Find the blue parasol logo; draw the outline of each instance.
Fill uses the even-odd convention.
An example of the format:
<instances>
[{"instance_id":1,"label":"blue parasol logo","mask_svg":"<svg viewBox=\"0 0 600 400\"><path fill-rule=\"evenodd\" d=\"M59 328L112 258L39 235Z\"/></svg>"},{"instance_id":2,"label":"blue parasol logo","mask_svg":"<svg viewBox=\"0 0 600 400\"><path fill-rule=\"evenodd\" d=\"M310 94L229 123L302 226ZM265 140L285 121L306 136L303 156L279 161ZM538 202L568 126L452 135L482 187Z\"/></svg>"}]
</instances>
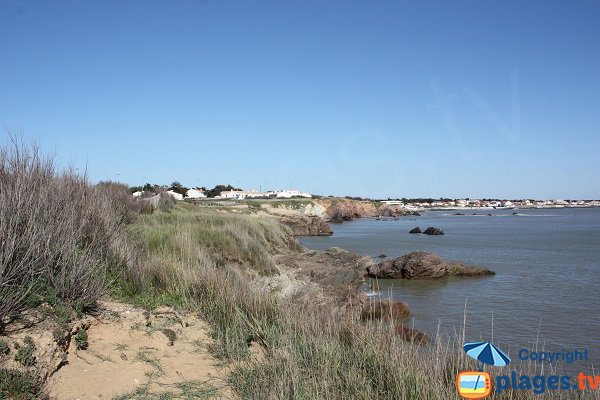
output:
<instances>
[{"instance_id":1,"label":"blue parasol logo","mask_svg":"<svg viewBox=\"0 0 600 400\"><path fill-rule=\"evenodd\" d=\"M484 363L493 366L507 366L511 360L504 352L487 340L486 342L470 342L464 344L463 348L467 355L479 362L479 370L481 371Z\"/></svg>"}]
</instances>

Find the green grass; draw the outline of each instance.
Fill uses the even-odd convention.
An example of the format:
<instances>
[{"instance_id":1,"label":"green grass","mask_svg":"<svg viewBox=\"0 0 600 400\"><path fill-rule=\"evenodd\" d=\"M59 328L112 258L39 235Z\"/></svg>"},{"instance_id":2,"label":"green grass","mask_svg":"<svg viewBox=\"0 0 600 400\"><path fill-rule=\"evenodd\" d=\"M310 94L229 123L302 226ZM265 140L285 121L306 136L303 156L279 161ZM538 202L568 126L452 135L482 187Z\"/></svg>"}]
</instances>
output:
<instances>
[{"instance_id":1,"label":"green grass","mask_svg":"<svg viewBox=\"0 0 600 400\"><path fill-rule=\"evenodd\" d=\"M215 398L217 395L217 389L205 382L195 381L187 381L173 385L168 386L176 390L163 391L155 393L153 393L149 385L142 385L134 391L130 393L114 397L113 400L185 400L204 399Z\"/></svg>"},{"instance_id":2,"label":"green grass","mask_svg":"<svg viewBox=\"0 0 600 400\"><path fill-rule=\"evenodd\" d=\"M88 334L86 330L82 328L80 328L77 332L74 337L75 343L77 350L85 350L87 349L89 345L88 340Z\"/></svg>"},{"instance_id":3,"label":"green grass","mask_svg":"<svg viewBox=\"0 0 600 400\"><path fill-rule=\"evenodd\" d=\"M20 364L25 367L31 367L36 363L36 359L34 353L36 348L35 344L30 336L26 336L24 339L24 345L19 347L16 352L14 358Z\"/></svg>"},{"instance_id":4,"label":"green grass","mask_svg":"<svg viewBox=\"0 0 600 400\"><path fill-rule=\"evenodd\" d=\"M10 352L10 348L7 341L3 339L0 339L0 358L9 354Z\"/></svg>"},{"instance_id":5,"label":"green grass","mask_svg":"<svg viewBox=\"0 0 600 400\"><path fill-rule=\"evenodd\" d=\"M41 391L41 386L38 381L25 372L11 369L6 369L2 368L0 371L0 400L36 400L45 399L49 398Z\"/></svg>"}]
</instances>

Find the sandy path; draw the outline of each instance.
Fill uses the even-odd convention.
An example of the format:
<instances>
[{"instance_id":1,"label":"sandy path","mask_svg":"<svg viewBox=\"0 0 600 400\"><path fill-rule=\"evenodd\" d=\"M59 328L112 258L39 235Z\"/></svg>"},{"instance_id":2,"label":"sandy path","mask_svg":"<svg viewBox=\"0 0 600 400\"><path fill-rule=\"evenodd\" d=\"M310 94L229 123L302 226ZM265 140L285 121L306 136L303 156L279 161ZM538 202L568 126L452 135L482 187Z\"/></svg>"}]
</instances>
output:
<instances>
[{"instance_id":1,"label":"sandy path","mask_svg":"<svg viewBox=\"0 0 600 400\"><path fill-rule=\"evenodd\" d=\"M152 314L129 305L114 303L104 303L101 317L91 320L88 332L89 347L85 350L76 350L74 342L69 346L67 363L49 379L47 387L52 399L66 400L85 399L112 399L116 397L120 399L159 399L158 394L163 393L164 398L234 398L225 381L227 370L208 352L208 347L213 341L208 335L208 325L194 315L179 316L168 308L158 309ZM166 397L164 392L170 392L172 397ZM137 391L137 397L130 394Z\"/></svg>"}]
</instances>

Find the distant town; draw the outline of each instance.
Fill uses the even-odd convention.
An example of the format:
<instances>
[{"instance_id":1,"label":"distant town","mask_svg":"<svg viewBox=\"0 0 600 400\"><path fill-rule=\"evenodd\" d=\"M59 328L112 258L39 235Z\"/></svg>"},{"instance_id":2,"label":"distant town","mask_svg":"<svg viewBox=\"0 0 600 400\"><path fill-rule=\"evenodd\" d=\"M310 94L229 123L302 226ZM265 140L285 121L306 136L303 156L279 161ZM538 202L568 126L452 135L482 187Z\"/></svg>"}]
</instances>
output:
<instances>
[{"instance_id":1,"label":"distant town","mask_svg":"<svg viewBox=\"0 0 600 400\"><path fill-rule=\"evenodd\" d=\"M546 200L535 200L531 199L515 200L483 199L444 199L436 200L430 199L418 201L407 199L402 200L384 200L383 202L389 205L402 205L408 210L420 211L429 209L430 210L450 209L454 210L467 209L487 209L542 208L558 208L575 207L579 208L586 207L600 207L600 200L564 200L560 199Z\"/></svg>"},{"instance_id":2,"label":"distant town","mask_svg":"<svg viewBox=\"0 0 600 400\"><path fill-rule=\"evenodd\" d=\"M518 200L496 199L473 199L469 198L459 199L442 198L438 199L428 198L406 199L408 198L394 199L388 198L387 200L345 196L346 199L361 201L380 201L388 205L394 205L401 206L410 211L437 210L452 209L450 210L473 209L556 208L573 208L600 207L600 200L590 200L554 199L546 200L524 199ZM209 190L203 187L189 188L185 187L178 182L174 182L169 186L163 186L146 184L142 187L132 187L131 190L134 197L146 197L162 191L167 193L177 200L216 200L277 199L304 199L330 197L335 197L316 195L295 189L270 190L266 191L244 190L228 185L218 185Z\"/></svg>"}]
</instances>

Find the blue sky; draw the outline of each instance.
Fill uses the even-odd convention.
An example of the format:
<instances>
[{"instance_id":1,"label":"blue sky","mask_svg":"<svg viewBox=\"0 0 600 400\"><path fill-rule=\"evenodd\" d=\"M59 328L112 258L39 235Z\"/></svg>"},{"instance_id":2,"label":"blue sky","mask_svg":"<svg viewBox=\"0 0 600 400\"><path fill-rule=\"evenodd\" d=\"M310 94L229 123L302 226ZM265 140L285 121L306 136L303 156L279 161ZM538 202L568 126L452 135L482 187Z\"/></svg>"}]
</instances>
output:
<instances>
[{"instance_id":1,"label":"blue sky","mask_svg":"<svg viewBox=\"0 0 600 400\"><path fill-rule=\"evenodd\" d=\"M249 189L294 187L322 194L380 197L473 197L600 198L600 30L598 1L488 1L416 2L388 1L224 1L207 0L143 1L4 1L0 2L0 121L6 129L22 132L27 140L35 140L47 151L56 152L59 164L87 168L91 180L116 179L134 185L146 182L169 183L176 179L189 186L229 183Z\"/></svg>"}]
</instances>

